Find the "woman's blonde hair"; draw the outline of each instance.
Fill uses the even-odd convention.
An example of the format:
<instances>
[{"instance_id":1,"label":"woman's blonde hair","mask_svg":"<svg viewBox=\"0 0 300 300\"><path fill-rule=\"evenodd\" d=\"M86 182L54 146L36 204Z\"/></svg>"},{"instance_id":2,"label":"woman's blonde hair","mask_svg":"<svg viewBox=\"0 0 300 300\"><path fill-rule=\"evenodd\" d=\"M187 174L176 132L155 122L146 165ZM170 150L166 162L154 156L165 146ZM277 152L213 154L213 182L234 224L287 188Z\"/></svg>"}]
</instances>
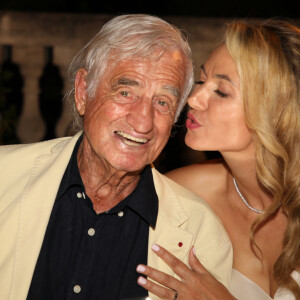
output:
<instances>
[{"instance_id":1,"label":"woman's blonde hair","mask_svg":"<svg viewBox=\"0 0 300 300\"><path fill-rule=\"evenodd\" d=\"M284 239L282 252L274 267L274 277L280 286L288 287L295 295L300 300L300 288L290 275L293 270L300 270L300 161L299 157L300 143L300 29L288 22L277 20L269 20L261 24L249 24L238 21L232 23L227 26L225 36L225 43L231 56L237 65L241 83L241 92L247 126L253 131L256 153L256 169L258 180L262 185L273 197L273 205L252 226L252 238L255 230L261 224L277 212L280 207L289 219Z\"/></svg>"}]
</instances>

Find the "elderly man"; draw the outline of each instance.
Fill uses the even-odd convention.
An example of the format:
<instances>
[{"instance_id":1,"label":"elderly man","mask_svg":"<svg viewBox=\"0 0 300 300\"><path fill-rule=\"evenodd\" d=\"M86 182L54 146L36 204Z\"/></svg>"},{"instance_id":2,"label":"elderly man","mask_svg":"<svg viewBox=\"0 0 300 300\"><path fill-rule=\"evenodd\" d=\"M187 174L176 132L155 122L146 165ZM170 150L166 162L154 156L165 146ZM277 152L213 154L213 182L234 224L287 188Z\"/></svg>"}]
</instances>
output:
<instances>
[{"instance_id":1,"label":"elderly man","mask_svg":"<svg viewBox=\"0 0 300 300\"><path fill-rule=\"evenodd\" d=\"M167 142L172 126L184 104L192 85L193 76L190 48L178 30L159 18L145 15L127 15L114 18L80 51L71 64L70 71L74 81L74 109L77 113L75 123L83 128L75 136L29 145L4 146L0 148L0 167L2 171L0 193L0 298L14 300L53 299L57 300L78 299L124 299L147 296L147 292L137 284L136 266L142 262L168 273L173 273L151 250L152 243L159 243L187 263L189 249L194 245L198 256L206 268L225 284L229 281L232 262L230 242L223 228L205 203L193 194L157 172L151 164L158 156Z\"/></svg>"}]
</instances>

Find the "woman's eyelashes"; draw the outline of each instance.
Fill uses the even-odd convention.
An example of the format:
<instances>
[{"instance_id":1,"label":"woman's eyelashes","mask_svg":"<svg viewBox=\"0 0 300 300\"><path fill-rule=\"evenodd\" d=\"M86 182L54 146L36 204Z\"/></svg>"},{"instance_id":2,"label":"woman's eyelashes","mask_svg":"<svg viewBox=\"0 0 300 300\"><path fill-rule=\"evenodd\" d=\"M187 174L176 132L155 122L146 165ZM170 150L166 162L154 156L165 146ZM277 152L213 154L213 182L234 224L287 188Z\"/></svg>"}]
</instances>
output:
<instances>
[{"instance_id":1,"label":"woman's eyelashes","mask_svg":"<svg viewBox=\"0 0 300 300\"><path fill-rule=\"evenodd\" d=\"M229 97L227 96L229 95L223 92L218 89L213 91L219 96L223 98ZM198 85L202 85L206 82L202 80L198 80L200 81L195 81L195 84Z\"/></svg>"},{"instance_id":2,"label":"woman's eyelashes","mask_svg":"<svg viewBox=\"0 0 300 300\"><path fill-rule=\"evenodd\" d=\"M216 94L223 98L224 98L228 97L228 94L222 92L218 89L214 91Z\"/></svg>"}]
</instances>

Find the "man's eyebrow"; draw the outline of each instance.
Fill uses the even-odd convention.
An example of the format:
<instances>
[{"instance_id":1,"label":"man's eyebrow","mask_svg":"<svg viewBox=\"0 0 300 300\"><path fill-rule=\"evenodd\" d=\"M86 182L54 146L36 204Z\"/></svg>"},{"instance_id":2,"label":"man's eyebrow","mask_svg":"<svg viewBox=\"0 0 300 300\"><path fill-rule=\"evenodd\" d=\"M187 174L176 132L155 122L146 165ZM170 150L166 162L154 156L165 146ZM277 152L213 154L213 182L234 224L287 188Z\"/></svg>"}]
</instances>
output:
<instances>
[{"instance_id":1,"label":"man's eyebrow","mask_svg":"<svg viewBox=\"0 0 300 300\"><path fill-rule=\"evenodd\" d=\"M141 85L136 81L125 77L122 77L118 79L117 82L114 83L112 87L115 88L119 85L135 86Z\"/></svg>"},{"instance_id":2,"label":"man's eyebrow","mask_svg":"<svg viewBox=\"0 0 300 300\"><path fill-rule=\"evenodd\" d=\"M167 85L165 85L164 84L163 89L166 90L173 95L176 99L180 99L180 95L181 97L179 89L173 86Z\"/></svg>"},{"instance_id":3,"label":"man's eyebrow","mask_svg":"<svg viewBox=\"0 0 300 300\"><path fill-rule=\"evenodd\" d=\"M228 75L222 74L216 74L215 77L226 80L227 81L230 83L234 86L236 86L234 82L232 81ZM204 73L206 77L207 75L204 65L201 65L201 69Z\"/></svg>"}]
</instances>

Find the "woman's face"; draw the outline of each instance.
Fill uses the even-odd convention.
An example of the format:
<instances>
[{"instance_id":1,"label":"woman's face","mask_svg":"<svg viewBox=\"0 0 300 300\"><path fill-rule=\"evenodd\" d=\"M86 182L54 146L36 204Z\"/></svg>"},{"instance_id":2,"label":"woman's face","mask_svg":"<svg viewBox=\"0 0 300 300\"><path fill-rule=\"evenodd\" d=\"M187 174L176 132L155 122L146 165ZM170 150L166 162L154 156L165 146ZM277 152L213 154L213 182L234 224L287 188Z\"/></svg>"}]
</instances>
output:
<instances>
[{"instance_id":1,"label":"woman's face","mask_svg":"<svg viewBox=\"0 0 300 300\"><path fill-rule=\"evenodd\" d=\"M207 61L201 68L201 72L200 77L192 94L188 99L188 103L191 109L188 113L186 124L188 130L185 139L186 144L193 149L203 151L219 151L223 153L230 152L242 151L253 147L252 136L245 123L242 105L240 87L240 82L237 68L225 45L221 45L214 50Z\"/></svg>"}]
</instances>

